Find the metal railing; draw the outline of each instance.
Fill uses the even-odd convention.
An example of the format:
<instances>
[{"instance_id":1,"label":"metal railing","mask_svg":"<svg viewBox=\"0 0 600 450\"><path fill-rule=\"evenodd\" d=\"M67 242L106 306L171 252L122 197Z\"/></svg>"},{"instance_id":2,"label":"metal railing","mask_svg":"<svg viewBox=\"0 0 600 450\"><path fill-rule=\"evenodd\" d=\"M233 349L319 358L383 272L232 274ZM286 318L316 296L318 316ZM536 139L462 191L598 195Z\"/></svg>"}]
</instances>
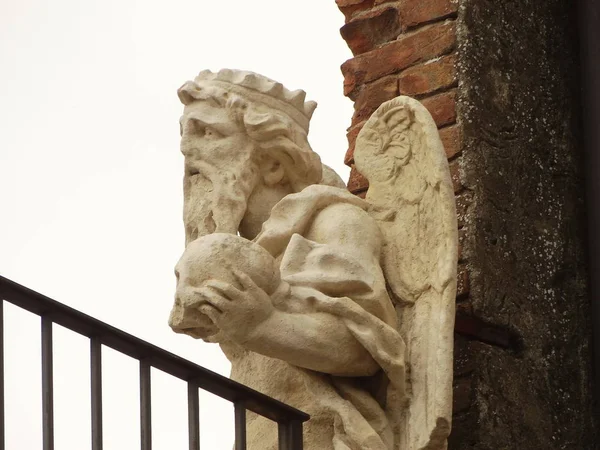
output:
<instances>
[{"instance_id":1,"label":"metal railing","mask_svg":"<svg viewBox=\"0 0 600 450\"><path fill-rule=\"evenodd\" d=\"M102 385L102 365L101 350L103 345L111 348L139 361L141 450L152 450L151 404L151 367L156 368L188 383L188 418L189 450L200 450L199 411L198 389L205 390L234 403L235 431L235 450L246 450L246 410L251 411L278 423L279 450L302 450L302 423L309 419L308 415L276 400L133 336L96 319L0 276L0 450L5 450L4 389L4 365L3 300L35 314L41 317L42 401L42 432L43 450L54 450L53 399L53 322L90 339L91 391L91 430L92 450L103 450Z\"/></svg>"}]
</instances>

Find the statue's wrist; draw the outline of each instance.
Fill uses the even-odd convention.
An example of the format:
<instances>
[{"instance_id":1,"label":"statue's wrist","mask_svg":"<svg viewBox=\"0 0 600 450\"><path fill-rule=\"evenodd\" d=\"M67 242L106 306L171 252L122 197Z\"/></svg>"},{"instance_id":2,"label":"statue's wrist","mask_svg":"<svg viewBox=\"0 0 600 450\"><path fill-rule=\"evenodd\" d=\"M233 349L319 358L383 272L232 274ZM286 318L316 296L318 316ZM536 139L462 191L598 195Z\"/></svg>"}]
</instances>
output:
<instances>
[{"instance_id":1,"label":"statue's wrist","mask_svg":"<svg viewBox=\"0 0 600 450\"><path fill-rule=\"evenodd\" d=\"M290 299L291 295L291 287L286 281L282 280L278 286L275 291L270 295L273 306L277 309L281 310L285 310L285 303Z\"/></svg>"}]
</instances>

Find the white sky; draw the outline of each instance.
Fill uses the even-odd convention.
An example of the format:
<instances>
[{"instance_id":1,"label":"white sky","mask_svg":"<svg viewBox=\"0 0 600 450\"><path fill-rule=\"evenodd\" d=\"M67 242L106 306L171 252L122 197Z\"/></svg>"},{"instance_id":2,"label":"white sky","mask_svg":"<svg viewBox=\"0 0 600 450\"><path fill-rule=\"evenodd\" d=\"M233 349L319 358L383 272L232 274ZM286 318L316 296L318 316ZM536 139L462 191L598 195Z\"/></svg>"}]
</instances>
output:
<instances>
[{"instance_id":1,"label":"white sky","mask_svg":"<svg viewBox=\"0 0 600 450\"><path fill-rule=\"evenodd\" d=\"M2 275L227 376L230 367L218 347L172 333L166 324L174 292L173 267L183 249L182 200L181 185L183 160L178 148L178 120L182 109L175 90L202 69L237 68L259 72L284 83L290 89L303 88L318 103L309 138L322 159L347 180L348 170L341 164L346 147L345 130L350 121L352 104L343 97L340 64L352 56L337 31L344 21L333 0L278 1L274 0L242 1L173 0L169 2L121 0L88 1L74 0L0 0L0 271ZM39 319L7 304L5 314L6 356L7 450L41 449L41 396ZM56 450L90 449L88 340L55 326L55 446ZM104 421L106 450L139 448L138 369L136 361L104 349ZM153 393L154 449L187 449L186 386L154 370ZM227 402L201 396L202 446L206 449L231 449L233 414Z\"/></svg>"}]
</instances>

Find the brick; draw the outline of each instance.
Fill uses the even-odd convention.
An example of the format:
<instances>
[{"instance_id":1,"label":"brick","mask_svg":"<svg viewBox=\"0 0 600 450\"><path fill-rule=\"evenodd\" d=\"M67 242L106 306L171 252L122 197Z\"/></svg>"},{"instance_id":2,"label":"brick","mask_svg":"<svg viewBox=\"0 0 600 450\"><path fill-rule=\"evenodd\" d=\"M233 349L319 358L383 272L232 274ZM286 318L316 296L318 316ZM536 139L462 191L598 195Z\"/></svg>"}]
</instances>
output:
<instances>
[{"instance_id":1,"label":"brick","mask_svg":"<svg viewBox=\"0 0 600 450\"><path fill-rule=\"evenodd\" d=\"M336 3L339 8L342 8L351 6L355 6L360 4L367 3L365 0L335 0Z\"/></svg>"},{"instance_id":2,"label":"brick","mask_svg":"<svg viewBox=\"0 0 600 450\"><path fill-rule=\"evenodd\" d=\"M461 125L451 125L453 126L446 127L439 130L440 137L447 157L449 159L451 159L457 155L462 151L462 139L461 141L462 134Z\"/></svg>"},{"instance_id":3,"label":"brick","mask_svg":"<svg viewBox=\"0 0 600 450\"><path fill-rule=\"evenodd\" d=\"M455 194L460 193L464 188L462 184L460 173L459 161L455 160L449 163L450 174Z\"/></svg>"},{"instance_id":4,"label":"brick","mask_svg":"<svg viewBox=\"0 0 600 450\"><path fill-rule=\"evenodd\" d=\"M462 264L458 266L457 275L457 285L456 298L462 298L467 297L470 291L469 273L465 265Z\"/></svg>"},{"instance_id":5,"label":"brick","mask_svg":"<svg viewBox=\"0 0 600 450\"><path fill-rule=\"evenodd\" d=\"M366 198L367 190L362 191L357 193L353 193L360 198L364 199Z\"/></svg>"},{"instance_id":6,"label":"brick","mask_svg":"<svg viewBox=\"0 0 600 450\"><path fill-rule=\"evenodd\" d=\"M340 31L342 36L354 55L362 54L371 50L377 46L396 39L401 32L401 28L398 11L392 7L374 11L370 17L361 17L345 24Z\"/></svg>"},{"instance_id":7,"label":"brick","mask_svg":"<svg viewBox=\"0 0 600 450\"><path fill-rule=\"evenodd\" d=\"M350 128L347 133L348 144L349 146L344 159L344 163L350 167L354 162L354 152L356 140L360 131L365 123L364 121Z\"/></svg>"},{"instance_id":8,"label":"brick","mask_svg":"<svg viewBox=\"0 0 600 450\"><path fill-rule=\"evenodd\" d=\"M354 105L355 111L352 120L352 126L367 120L371 115L381 104L398 96L397 85L397 80L395 76L383 78L363 87L357 97Z\"/></svg>"},{"instance_id":9,"label":"brick","mask_svg":"<svg viewBox=\"0 0 600 450\"><path fill-rule=\"evenodd\" d=\"M369 185L367 179L363 175L359 173L354 165L352 165L350 174L349 179L347 185L348 190L353 193L358 193L367 190Z\"/></svg>"},{"instance_id":10,"label":"brick","mask_svg":"<svg viewBox=\"0 0 600 450\"><path fill-rule=\"evenodd\" d=\"M416 63L426 61L448 53L455 47L456 38L454 21L427 26L401 37L395 41L346 61L341 68L344 78L344 94L353 99L359 86L391 74L399 72Z\"/></svg>"},{"instance_id":11,"label":"brick","mask_svg":"<svg viewBox=\"0 0 600 450\"><path fill-rule=\"evenodd\" d=\"M451 16L457 13L458 7L458 0L402 0L400 10L403 26L407 28L411 28L421 24Z\"/></svg>"},{"instance_id":12,"label":"brick","mask_svg":"<svg viewBox=\"0 0 600 450\"><path fill-rule=\"evenodd\" d=\"M347 22L351 20L355 15L368 10L374 6L374 0L336 0L336 3L341 12L343 13Z\"/></svg>"},{"instance_id":13,"label":"brick","mask_svg":"<svg viewBox=\"0 0 600 450\"><path fill-rule=\"evenodd\" d=\"M455 54L451 54L435 60L414 66L407 69L401 73L398 80L399 86L400 95L417 96L428 94L440 90L449 88L456 84L456 72L455 68L456 58Z\"/></svg>"},{"instance_id":14,"label":"brick","mask_svg":"<svg viewBox=\"0 0 600 450\"><path fill-rule=\"evenodd\" d=\"M456 122L456 89L430 97L421 100L422 104L426 107L432 116L437 126L440 127Z\"/></svg>"}]
</instances>

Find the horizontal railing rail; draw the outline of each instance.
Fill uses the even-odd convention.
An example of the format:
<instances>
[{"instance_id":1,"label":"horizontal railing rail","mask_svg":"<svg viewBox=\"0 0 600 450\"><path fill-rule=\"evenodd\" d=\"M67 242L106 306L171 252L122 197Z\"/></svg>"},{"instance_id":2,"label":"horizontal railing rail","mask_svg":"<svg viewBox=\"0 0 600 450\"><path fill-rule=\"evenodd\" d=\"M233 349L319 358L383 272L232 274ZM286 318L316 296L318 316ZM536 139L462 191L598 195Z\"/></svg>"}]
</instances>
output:
<instances>
[{"instance_id":1,"label":"horizontal railing rail","mask_svg":"<svg viewBox=\"0 0 600 450\"><path fill-rule=\"evenodd\" d=\"M151 426L151 384L150 369L154 367L188 383L188 416L189 450L200 450L198 387L234 403L235 429L235 450L246 450L246 410L251 411L278 423L279 448L283 450L302 450L302 423L309 419L308 415L292 407L156 346L5 278L0 275L0 298L41 317L42 355L42 428L43 450L53 450L53 393L52 324L56 323L90 339L91 389L92 450L102 450L102 368L101 349L103 345L140 361L140 394L141 450L152 449ZM5 449L4 416L4 379L3 302L0 302L0 450Z\"/></svg>"}]
</instances>

